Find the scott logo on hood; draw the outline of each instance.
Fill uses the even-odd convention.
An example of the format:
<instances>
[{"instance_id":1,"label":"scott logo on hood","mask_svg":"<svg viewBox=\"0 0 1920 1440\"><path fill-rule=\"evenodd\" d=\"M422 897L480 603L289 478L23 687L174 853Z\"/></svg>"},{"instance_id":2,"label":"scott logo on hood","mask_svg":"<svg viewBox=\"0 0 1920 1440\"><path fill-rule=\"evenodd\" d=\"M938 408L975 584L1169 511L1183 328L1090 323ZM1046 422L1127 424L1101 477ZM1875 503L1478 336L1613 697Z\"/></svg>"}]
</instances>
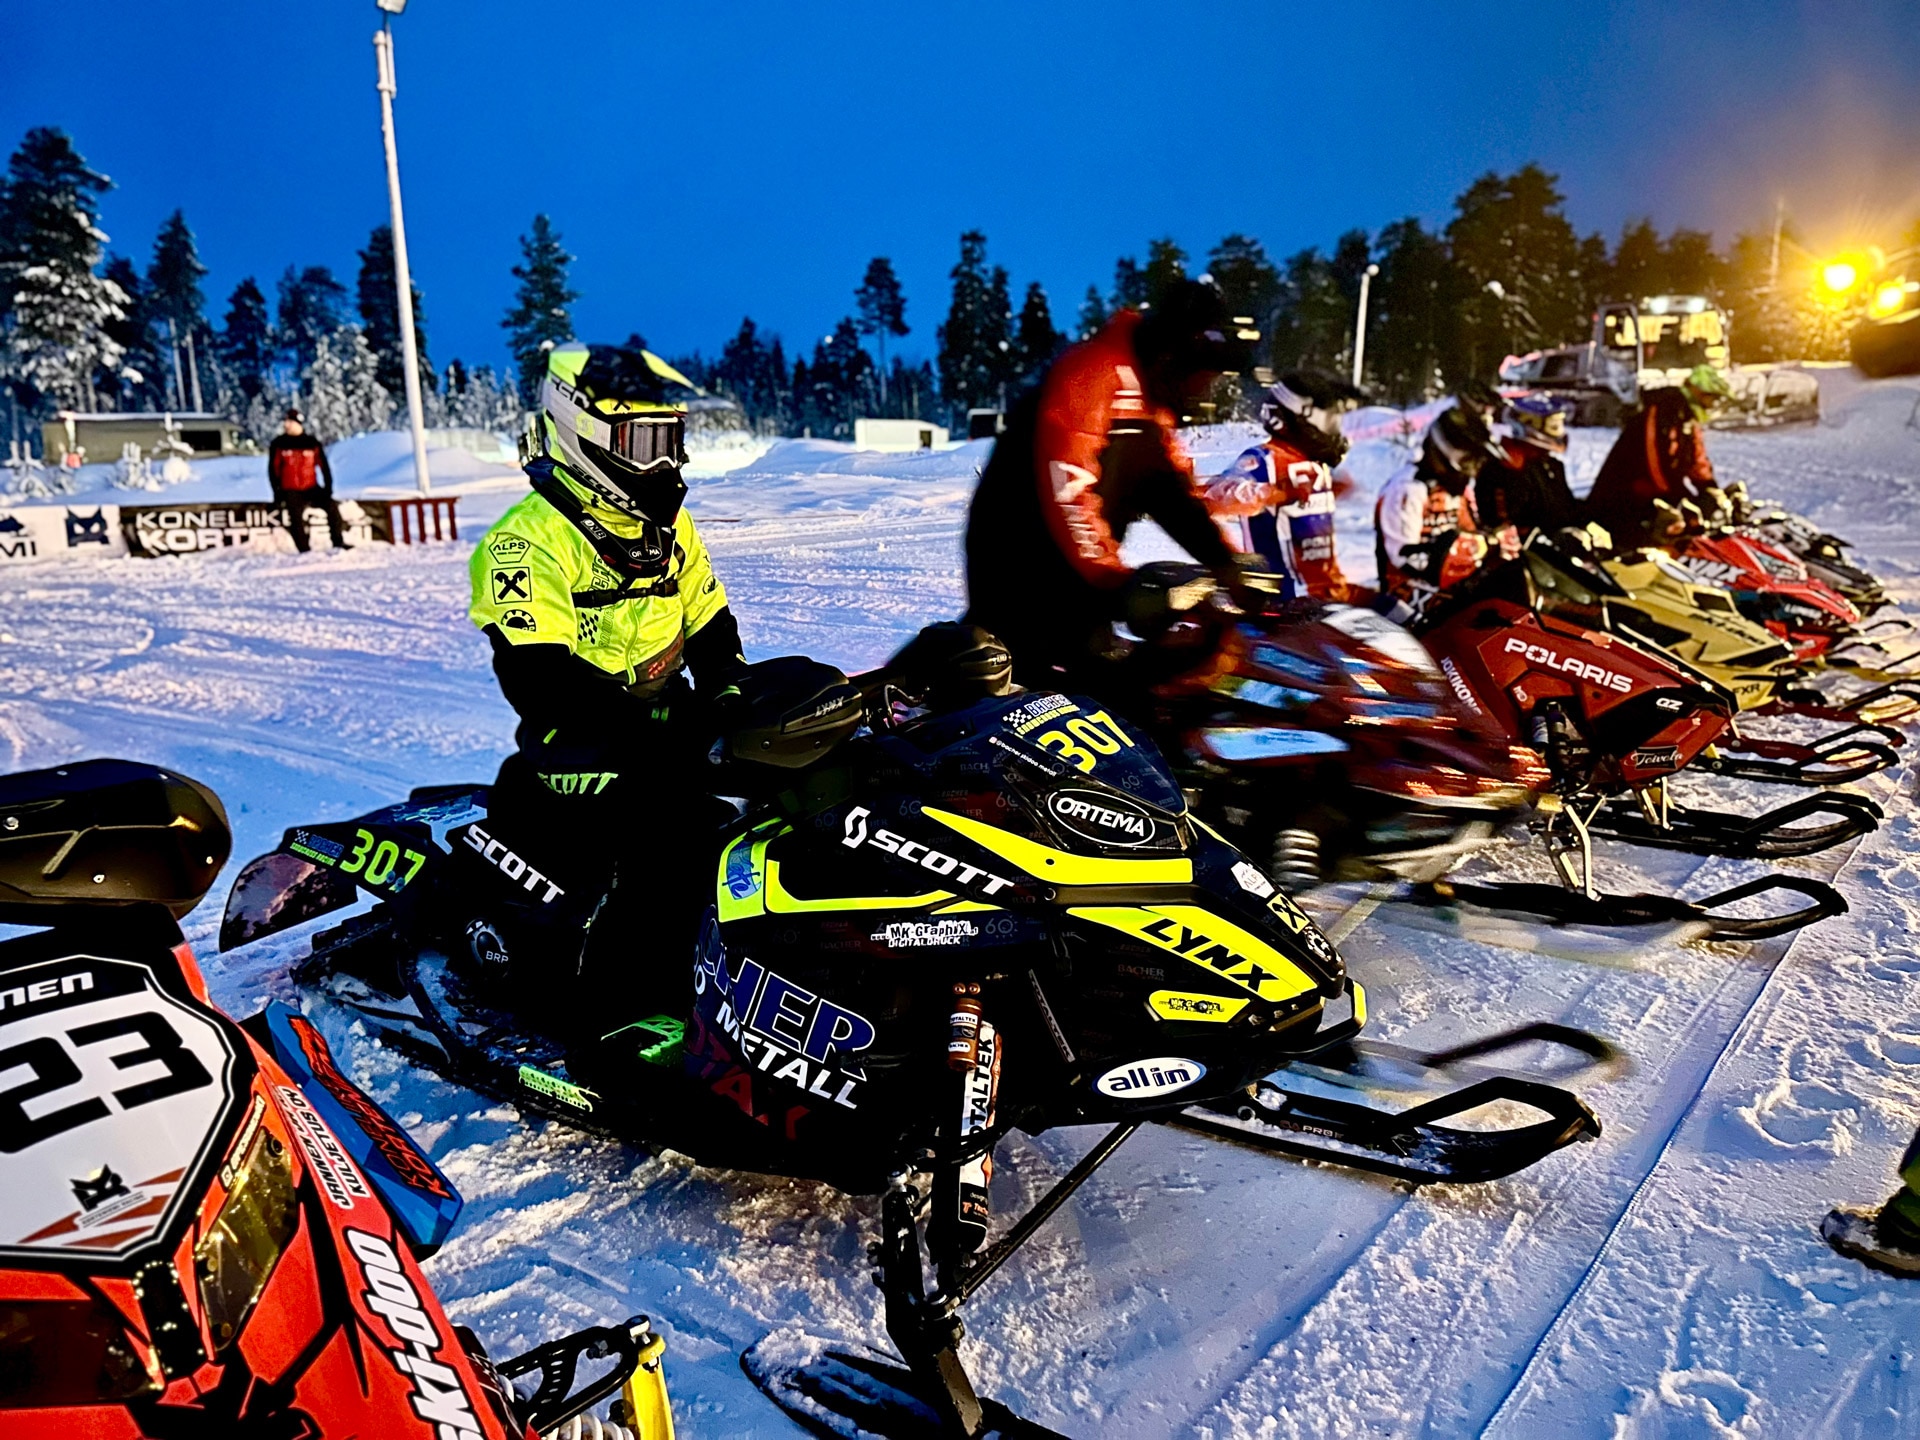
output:
<instances>
[{"instance_id":1,"label":"scott logo on hood","mask_svg":"<svg viewBox=\"0 0 1920 1440\"><path fill-rule=\"evenodd\" d=\"M984 894L993 895L1015 883L884 828L868 828L872 812L865 807L856 806L849 811L844 822L843 846L853 849L870 846L921 866L934 874L963 885L978 885Z\"/></svg>"}]
</instances>

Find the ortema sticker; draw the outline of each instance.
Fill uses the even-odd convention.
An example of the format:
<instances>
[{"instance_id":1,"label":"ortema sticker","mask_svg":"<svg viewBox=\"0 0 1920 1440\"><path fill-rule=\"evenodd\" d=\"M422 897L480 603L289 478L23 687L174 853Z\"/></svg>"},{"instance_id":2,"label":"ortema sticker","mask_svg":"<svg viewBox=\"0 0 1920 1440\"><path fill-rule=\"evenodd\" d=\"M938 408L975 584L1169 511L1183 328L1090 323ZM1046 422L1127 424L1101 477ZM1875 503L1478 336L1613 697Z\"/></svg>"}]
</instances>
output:
<instances>
[{"instance_id":1,"label":"ortema sticker","mask_svg":"<svg viewBox=\"0 0 1920 1440\"><path fill-rule=\"evenodd\" d=\"M0 983L0 1149L6 1179L0 1186L0 1258L43 1264L48 1253L86 1255L110 1263L168 1232L196 1192L197 1177L216 1162L248 1096L235 1088L236 1046L216 1019L160 989L150 968L130 961L71 956L10 970Z\"/></svg>"},{"instance_id":2,"label":"ortema sticker","mask_svg":"<svg viewBox=\"0 0 1920 1440\"><path fill-rule=\"evenodd\" d=\"M519 883L529 894L539 894L543 886L542 902L549 904L566 892L476 824L468 827L465 833L466 843L510 880Z\"/></svg>"},{"instance_id":3,"label":"ortema sticker","mask_svg":"<svg viewBox=\"0 0 1920 1440\"><path fill-rule=\"evenodd\" d=\"M884 828L869 829L870 810L865 807L853 807L844 820L842 845L854 849L870 846L921 866L936 875L964 886L978 886L984 895L991 896L1014 883Z\"/></svg>"},{"instance_id":4,"label":"ortema sticker","mask_svg":"<svg viewBox=\"0 0 1920 1440\"><path fill-rule=\"evenodd\" d=\"M1577 677L1622 694L1631 693L1632 683L1628 677L1572 655L1563 655L1547 646L1532 643L1520 637L1508 637L1503 646L1504 653L1520 653L1529 663Z\"/></svg>"},{"instance_id":5,"label":"ortema sticker","mask_svg":"<svg viewBox=\"0 0 1920 1440\"><path fill-rule=\"evenodd\" d=\"M1070 789L1056 792L1048 798L1048 809L1057 821L1071 832L1105 845L1128 847L1143 845L1152 840L1155 828L1153 819L1140 805L1123 797L1087 790Z\"/></svg>"},{"instance_id":6,"label":"ortema sticker","mask_svg":"<svg viewBox=\"0 0 1920 1440\"><path fill-rule=\"evenodd\" d=\"M350 1227L344 1232L350 1248L362 1269L362 1304L383 1319L396 1344L387 1349L396 1370L411 1380L410 1404L416 1414L440 1440L483 1440L484 1433L462 1371L433 1358L448 1346L432 1317L428 1313L393 1247L380 1237Z\"/></svg>"},{"instance_id":7,"label":"ortema sticker","mask_svg":"<svg viewBox=\"0 0 1920 1440\"><path fill-rule=\"evenodd\" d=\"M301 1091L294 1087L282 1086L275 1089L279 1107L319 1187L337 1208L352 1210L357 1200L368 1198L370 1193L348 1156Z\"/></svg>"},{"instance_id":8,"label":"ortema sticker","mask_svg":"<svg viewBox=\"0 0 1920 1440\"><path fill-rule=\"evenodd\" d=\"M1132 1099L1170 1094L1195 1084L1206 1075L1206 1067L1195 1061L1173 1057L1158 1057L1136 1061L1109 1071L1098 1078L1094 1086L1099 1093L1114 1098Z\"/></svg>"},{"instance_id":9,"label":"ortema sticker","mask_svg":"<svg viewBox=\"0 0 1920 1440\"><path fill-rule=\"evenodd\" d=\"M1243 997L1230 998L1192 992L1158 990L1148 996L1148 1006L1156 1016L1167 1020L1224 1023L1231 1020L1251 1002Z\"/></svg>"}]
</instances>

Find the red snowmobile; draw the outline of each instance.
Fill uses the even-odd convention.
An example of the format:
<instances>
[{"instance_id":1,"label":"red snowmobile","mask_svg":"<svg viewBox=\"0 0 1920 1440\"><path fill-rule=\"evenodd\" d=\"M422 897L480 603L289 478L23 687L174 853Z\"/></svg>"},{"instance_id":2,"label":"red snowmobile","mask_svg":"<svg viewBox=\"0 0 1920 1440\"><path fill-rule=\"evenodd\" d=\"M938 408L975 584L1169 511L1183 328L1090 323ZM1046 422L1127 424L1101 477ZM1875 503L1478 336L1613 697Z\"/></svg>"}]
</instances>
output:
<instances>
[{"instance_id":1,"label":"red snowmobile","mask_svg":"<svg viewBox=\"0 0 1920 1440\"><path fill-rule=\"evenodd\" d=\"M1755 535L1725 528L1714 528L1677 540L1672 547L1676 561L1698 579L1732 591L1740 610L1792 645L1798 659L1809 662L1827 656L1837 645L1857 635L1862 622L1861 612L1836 590L1812 576L1798 559Z\"/></svg>"},{"instance_id":2,"label":"red snowmobile","mask_svg":"<svg viewBox=\"0 0 1920 1440\"><path fill-rule=\"evenodd\" d=\"M570 1336L505 1363L491 1364L473 1333L447 1319L420 1267L454 1224L462 1202L439 1169L336 1065L317 1029L279 1002L240 1025L216 1008L176 921L199 902L229 854L230 833L218 798L190 779L128 761L94 760L0 779L0 923L41 928L0 945L0 1172L0 1429L13 1440L47 1437L417 1437L421 1440L531 1440L625 1389L629 1424L648 1440L671 1436L657 1338L643 1318ZM570 1395L579 1360L612 1357L613 1367ZM512 1376L539 1373L538 1390L522 1398Z\"/></svg>"},{"instance_id":3,"label":"red snowmobile","mask_svg":"<svg viewBox=\"0 0 1920 1440\"><path fill-rule=\"evenodd\" d=\"M1536 534L1520 558L1488 567L1429 611L1420 635L1465 704L1500 727L1511 741L1539 748L1553 777L1551 798L1541 809L1546 840L1571 894L1563 898L1565 910L1605 924L1617 905L1595 899L1591 878L1591 840L1599 836L1649 846L1747 858L1777 858L1815 853L1874 829L1882 815L1872 801L1843 791L1809 796L1757 817L1682 808L1667 797L1665 781L1691 763L1711 763L1707 749L1727 739L1736 707L1731 695L1702 674L1689 674L1679 663L1554 612L1557 605L1592 605L1626 592L1592 559ZM1770 890L1798 891L1814 902L1801 910L1763 921L1716 921L1714 934L1754 937L1784 932L1846 908L1832 887L1795 877L1773 876L1698 903L1706 911Z\"/></svg>"}]
</instances>

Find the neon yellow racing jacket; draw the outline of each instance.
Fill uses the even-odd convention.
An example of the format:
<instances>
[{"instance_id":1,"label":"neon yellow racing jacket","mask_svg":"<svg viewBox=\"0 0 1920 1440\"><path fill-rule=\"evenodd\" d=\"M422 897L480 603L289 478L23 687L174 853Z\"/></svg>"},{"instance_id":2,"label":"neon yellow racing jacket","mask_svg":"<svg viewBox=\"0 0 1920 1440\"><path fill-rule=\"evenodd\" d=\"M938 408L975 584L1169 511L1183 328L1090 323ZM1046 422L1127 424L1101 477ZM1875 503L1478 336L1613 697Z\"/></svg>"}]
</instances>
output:
<instances>
[{"instance_id":1,"label":"neon yellow racing jacket","mask_svg":"<svg viewBox=\"0 0 1920 1440\"><path fill-rule=\"evenodd\" d=\"M562 698L509 684L509 662L521 653L559 658L556 645L639 699L658 695L690 659L698 677L704 669L704 650L728 667L739 663L738 631L692 516L683 510L675 522L672 554L663 576L625 582L601 558L583 533L542 496L534 492L515 504L483 537L472 556L470 619L492 637L502 681L510 702L528 719L530 709ZM640 523L602 503L556 466L554 472L597 522L621 538L637 537ZM690 657L687 646L701 636Z\"/></svg>"}]
</instances>

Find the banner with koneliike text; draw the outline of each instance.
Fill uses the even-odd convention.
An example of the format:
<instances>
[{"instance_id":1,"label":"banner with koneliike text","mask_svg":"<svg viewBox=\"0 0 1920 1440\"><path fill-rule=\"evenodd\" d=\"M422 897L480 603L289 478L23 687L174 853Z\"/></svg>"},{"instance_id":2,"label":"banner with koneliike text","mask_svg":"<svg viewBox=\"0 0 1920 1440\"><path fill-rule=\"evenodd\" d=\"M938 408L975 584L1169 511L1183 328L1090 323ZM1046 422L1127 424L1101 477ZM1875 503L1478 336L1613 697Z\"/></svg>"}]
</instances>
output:
<instances>
[{"instance_id":1,"label":"banner with koneliike text","mask_svg":"<svg viewBox=\"0 0 1920 1440\"><path fill-rule=\"evenodd\" d=\"M270 552L284 552L293 549L284 508L270 503L217 502L167 505L124 505L118 508L125 553L138 557L156 557L244 547ZM379 500L339 501L345 536L350 543L391 542L392 534L388 502ZM325 550L330 543L324 511L309 505L304 517L311 546Z\"/></svg>"}]
</instances>

